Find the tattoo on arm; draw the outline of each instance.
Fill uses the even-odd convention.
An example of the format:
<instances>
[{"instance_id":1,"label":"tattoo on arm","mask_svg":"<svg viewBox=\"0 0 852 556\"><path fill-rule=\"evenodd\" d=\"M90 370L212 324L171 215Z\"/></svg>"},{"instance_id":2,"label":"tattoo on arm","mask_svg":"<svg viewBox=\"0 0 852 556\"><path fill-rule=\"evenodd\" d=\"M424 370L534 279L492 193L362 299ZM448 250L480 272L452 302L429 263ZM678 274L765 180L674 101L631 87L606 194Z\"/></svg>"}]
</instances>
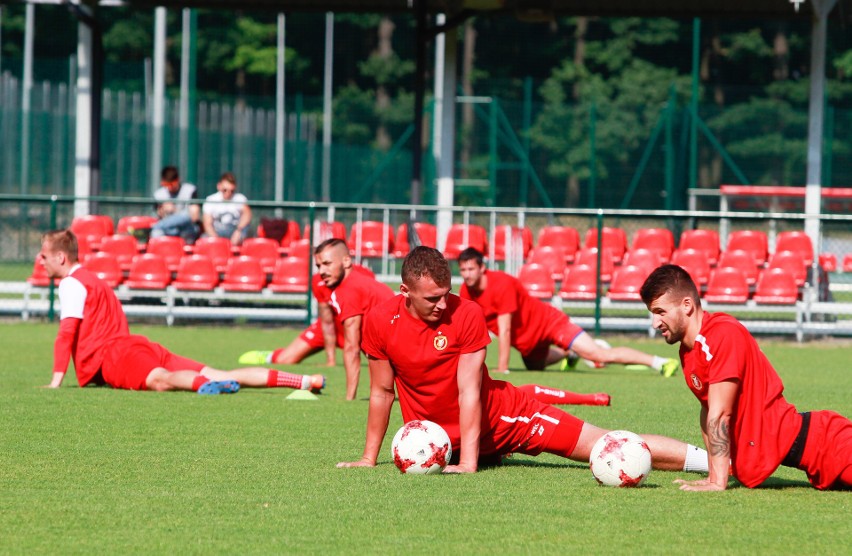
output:
<instances>
[{"instance_id":1,"label":"tattoo on arm","mask_svg":"<svg viewBox=\"0 0 852 556\"><path fill-rule=\"evenodd\" d=\"M707 424L707 430L709 443L708 447L711 455L730 457L730 448L729 423L727 419L710 419Z\"/></svg>"}]
</instances>

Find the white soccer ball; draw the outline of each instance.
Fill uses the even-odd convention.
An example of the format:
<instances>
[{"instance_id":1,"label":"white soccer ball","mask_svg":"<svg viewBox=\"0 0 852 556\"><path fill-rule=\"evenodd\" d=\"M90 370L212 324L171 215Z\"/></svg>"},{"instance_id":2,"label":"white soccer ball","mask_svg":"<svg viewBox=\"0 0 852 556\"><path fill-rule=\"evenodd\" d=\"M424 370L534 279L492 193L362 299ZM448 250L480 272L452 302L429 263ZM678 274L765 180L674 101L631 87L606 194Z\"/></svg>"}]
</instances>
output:
<instances>
[{"instance_id":1,"label":"white soccer ball","mask_svg":"<svg viewBox=\"0 0 852 556\"><path fill-rule=\"evenodd\" d=\"M645 480L651 471L651 452L646 442L638 435L629 431L617 430L606 433L598 440L593 447L590 454L590 468L596 480L602 485L620 487L633 487L640 486Z\"/></svg>"},{"instance_id":2,"label":"white soccer ball","mask_svg":"<svg viewBox=\"0 0 852 556\"><path fill-rule=\"evenodd\" d=\"M407 423L399 429L392 440L391 449L394 463L402 474L440 474L450 461L452 454L452 448L450 438L444 429L435 422L415 420Z\"/></svg>"},{"instance_id":3,"label":"white soccer ball","mask_svg":"<svg viewBox=\"0 0 852 556\"><path fill-rule=\"evenodd\" d=\"M597 369L605 367L607 365L604 363L600 363L596 362L583 358L582 360L589 368ZM594 340L596 344L605 349L610 349L611 345L605 340L600 338Z\"/></svg>"}]
</instances>

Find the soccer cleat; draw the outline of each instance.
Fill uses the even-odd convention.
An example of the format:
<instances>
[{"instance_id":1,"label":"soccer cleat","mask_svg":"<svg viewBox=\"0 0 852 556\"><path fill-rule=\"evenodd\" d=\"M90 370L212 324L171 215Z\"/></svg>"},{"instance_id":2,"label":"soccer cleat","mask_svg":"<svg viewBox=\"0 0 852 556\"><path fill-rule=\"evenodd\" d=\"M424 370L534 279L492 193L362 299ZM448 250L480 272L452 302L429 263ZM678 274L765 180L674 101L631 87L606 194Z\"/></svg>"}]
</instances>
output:
<instances>
[{"instance_id":1,"label":"soccer cleat","mask_svg":"<svg viewBox=\"0 0 852 556\"><path fill-rule=\"evenodd\" d=\"M605 406L611 406L611 398L609 394L603 393L593 393L594 399L594 405Z\"/></svg>"},{"instance_id":2,"label":"soccer cleat","mask_svg":"<svg viewBox=\"0 0 852 556\"><path fill-rule=\"evenodd\" d=\"M263 365L271 363L270 358L271 360L272 351L253 350L255 351L249 351L241 355L238 360L239 364L250 365Z\"/></svg>"},{"instance_id":3,"label":"soccer cleat","mask_svg":"<svg viewBox=\"0 0 852 556\"><path fill-rule=\"evenodd\" d=\"M239 391L240 387L239 382L232 380L227 380L223 381L209 381L202 385L198 390L198 394L203 395L214 395L235 393Z\"/></svg>"},{"instance_id":4,"label":"soccer cleat","mask_svg":"<svg viewBox=\"0 0 852 556\"><path fill-rule=\"evenodd\" d=\"M677 359L671 358L664 363L660 372L662 376L667 378L671 377L680 371L680 363Z\"/></svg>"},{"instance_id":5,"label":"soccer cleat","mask_svg":"<svg viewBox=\"0 0 852 556\"><path fill-rule=\"evenodd\" d=\"M565 371L575 370L579 361L580 361L580 357L573 351L569 350L567 355L562 361L560 366L560 370Z\"/></svg>"},{"instance_id":6,"label":"soccer cleat","mask_svg":"<svg viewBox=\"0 0 852 556\"><path fill-rule=\"evenodd\" d=\"M319 374L311 375L311 382L309 390L315 394L320 394L326 383L326 376Z\"/></svg>"}]
</instances>

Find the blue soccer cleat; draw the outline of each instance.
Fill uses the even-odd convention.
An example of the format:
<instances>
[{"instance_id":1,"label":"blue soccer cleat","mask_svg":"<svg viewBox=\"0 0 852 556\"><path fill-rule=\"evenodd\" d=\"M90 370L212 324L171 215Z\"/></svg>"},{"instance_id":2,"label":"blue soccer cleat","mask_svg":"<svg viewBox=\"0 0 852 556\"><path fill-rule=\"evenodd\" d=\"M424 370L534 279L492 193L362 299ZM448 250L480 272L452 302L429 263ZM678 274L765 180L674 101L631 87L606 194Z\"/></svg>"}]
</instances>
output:
<instances>
[{"instance_id":1,"label":"blue soccer cleat","mask_svg":"<svg viewBox=\"0 0 852 556\"><path fill-rule=\"evenodd\" d=\"M234 380L225 380L223 381L209 381L201 386L198 390L198 395L208 395L229 394L239 392L240 386L238 382Z\"/></svg>"}]
</instances>

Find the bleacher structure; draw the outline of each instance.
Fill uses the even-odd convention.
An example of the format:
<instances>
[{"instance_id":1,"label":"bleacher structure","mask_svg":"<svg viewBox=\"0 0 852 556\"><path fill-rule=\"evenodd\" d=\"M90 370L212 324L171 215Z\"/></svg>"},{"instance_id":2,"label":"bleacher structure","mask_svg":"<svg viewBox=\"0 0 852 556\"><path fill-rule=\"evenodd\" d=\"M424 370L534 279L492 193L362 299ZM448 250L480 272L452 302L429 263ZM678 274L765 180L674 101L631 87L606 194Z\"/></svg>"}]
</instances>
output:
<instances>
[{"instance_id":1,"label":"bleacher structure","mask_svg":"<svg viewBox=\"0 0 852 556\"><path fill-rule=\"evenodd\" d=\"M833 301L824 281L852 275L852 253L821 252L813 247L808 236L796 230L779 231L771 240L759 226L722 233L708 223L683 230L683 223L694 214L678 214L678 225L666 228L667 213L655 214L655 221L635 220L627 228L610 216L606 226L600 225L600 214L585 213L572 220L527 209L524 214L491 212L488 218L473 219L471 209L462 209L443 238L437 236L437 227L429 221L399 221L390 207L381 207L382 220L364 219L361 207L352 223L318 218L311 222L288 222L278 237L267 237L275 223L266 221L267 230L237 246L222 238L203 238L189 246L179 238L152 238L138 232L153 221L143 217L123 216L114 228L109 217L94 215L72 220L71 228L79 231L81 263L111 283L130 317L163 318L169 325L180 319L235 319L303 322L314 312L309 292L313 245L334 236L346 241L355 262L372 268L380 279L396 287L400 262L412 245L408 227L413 224L418 243L440 247L452 262L466 246L482 250L491 268L501 268L518 276L534 297L568 312L574 321L588 329L653 332L650 317L637 293L646 276L660 263L683 265L698 284L707 310L735 313L755 333L794 334L799 340L809 335L852 335L852 302ZM0 312L28 317L48 313L51 303L49 281L37 261L27 282L0 283L4 297L0 302ZM831 287L836 292L852 289L839 282Z\"/></svg>"}]
</instances>

